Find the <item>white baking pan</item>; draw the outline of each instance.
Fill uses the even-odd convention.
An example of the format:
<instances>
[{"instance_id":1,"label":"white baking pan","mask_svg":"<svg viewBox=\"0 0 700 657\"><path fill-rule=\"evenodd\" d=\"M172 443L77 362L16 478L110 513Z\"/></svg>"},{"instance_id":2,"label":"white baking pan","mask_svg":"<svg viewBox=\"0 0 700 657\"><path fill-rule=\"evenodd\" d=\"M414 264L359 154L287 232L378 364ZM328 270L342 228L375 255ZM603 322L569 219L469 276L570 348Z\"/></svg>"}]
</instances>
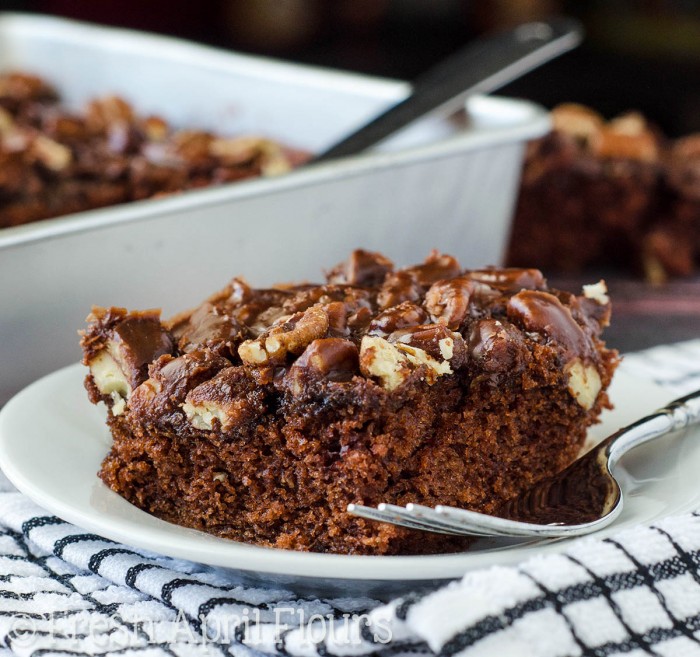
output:
<instances>
[{"instance_id":1,"label":"white baking pan","mask_svg":"<svg viewBox=\"0 0 700 657\"><path fill-rule=\"evenodd\" d=\"M498 264L504 251L525 142L548 131L547 113L528 102L478 96L468 103L469 126L445 120L429 120L398 136L379 152L305 168L280 178L254 180L49 220L0 231L0 405L32 379L78 359L77 332L92 304L125 306L130 308L163 307L166 314L189 307L239 273L258 286L281 280L314 279L357 246L381 250L402 265L421 259L434 247L453 253L466 265ZM8 14L0 16L0 70L31 70L55 83L67 103L76 108L95 95L117 93L129 99L140 112L159 113L176 125L212 129L225 134L262 134L310 151L319 151L408 93L408 84L242 56L163 37L93 26L48 17Z\"/></svg>"}]
</instances>

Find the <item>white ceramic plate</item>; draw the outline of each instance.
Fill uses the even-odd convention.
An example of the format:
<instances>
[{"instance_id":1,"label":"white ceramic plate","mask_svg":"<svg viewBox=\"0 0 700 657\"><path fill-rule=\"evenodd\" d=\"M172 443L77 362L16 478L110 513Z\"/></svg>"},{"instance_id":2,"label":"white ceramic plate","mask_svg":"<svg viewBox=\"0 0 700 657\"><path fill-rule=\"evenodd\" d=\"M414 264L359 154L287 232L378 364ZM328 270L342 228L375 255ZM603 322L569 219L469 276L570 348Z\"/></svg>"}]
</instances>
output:
<instances>
[{"instance_id":1,"label":"white ceramic plate","mask_svg":"<svg viewBox=\"0 0 700 657\"><path fill-rule=\"evenodd\" d=\"M512 563L533 555L561 550L567 541L556 541L496 548L484 546L465 553L448 555L380 557L306 553L257 547L223 539L162 521L136 508L106 487L95 475L109 447L110 438L104 422L105 409L88 403L82 381L86 370L76 365L58 371L32 384L10 401L0 413L0 466L12 482L40 506L66 520L104 537L171 556L229 569L243 581L290 588L298 592L323 596L362 593L381 598L461 576L467 570L498 564ZM675 434L637 449L622 461L617 472L625 493L625 508L618 522L598 534L607 534L636 523L649 522L669 514L697 508L700 498L697 475L700 470L700 441ZM671 400L671 394L655 385L632 378L622 372L617 374L610 393L616 406L590 434L594 441Z\"/></svg>"}]
</instances>

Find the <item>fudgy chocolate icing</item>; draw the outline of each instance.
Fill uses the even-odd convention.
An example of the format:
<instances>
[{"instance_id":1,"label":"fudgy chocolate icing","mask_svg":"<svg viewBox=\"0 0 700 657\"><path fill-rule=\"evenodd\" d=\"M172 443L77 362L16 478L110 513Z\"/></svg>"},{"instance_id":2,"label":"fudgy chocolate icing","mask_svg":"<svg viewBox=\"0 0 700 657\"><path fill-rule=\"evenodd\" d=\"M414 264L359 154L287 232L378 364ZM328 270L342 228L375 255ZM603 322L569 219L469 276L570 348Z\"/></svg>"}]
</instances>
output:
<instances>
[{"instance_id":1,"label":"fudgy chocolate icing","mask_svg":"<svg viewBox=\"0 0 700 657\"><path fill-rule=\"evenodd\" d=\"M134 388L145 380L147 364L153 362L150 375L179 399L203 380L203 371L212 376L225 367L242 365L273 369L269 379L280 382L292 366L310 377L376 376L360 366L359 351L365 336L375 336L406 350L414 359L422 351L437 362L449 363L449 372L456 373L469 365L474 376L480 372L498 382L500 375L522 369L526 353L536 345L546 345L557 353L561 367L576 359L596 365L597 352L594 343L609 319L609 303L548 289L544 276L537 269L462 269L454 258L433 251L423 264L396 270L389 258L359 249L327 274L328 283L254 289L239 278L187 315L172 322L166 332L153 312L129 315L122 309L96 310L84 340L118 344L125 356L122 365ZM203 368L198 363L203 359L208 364Z\"/></svg>"}]
</instances>

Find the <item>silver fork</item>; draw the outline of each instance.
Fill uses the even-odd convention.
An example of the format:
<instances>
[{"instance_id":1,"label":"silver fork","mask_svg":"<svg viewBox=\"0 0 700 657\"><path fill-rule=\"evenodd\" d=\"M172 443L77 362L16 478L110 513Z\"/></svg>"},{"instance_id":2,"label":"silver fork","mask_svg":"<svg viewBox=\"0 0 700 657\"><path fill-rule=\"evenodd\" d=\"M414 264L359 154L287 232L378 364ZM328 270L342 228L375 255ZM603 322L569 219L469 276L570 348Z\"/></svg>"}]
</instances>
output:
<instances>
[{"instance_id":1,"label":"silver fork","mask_svg":"<svg viewBox=\"0 0 700 657\"><path fill-rule=\"evenodd\" d=\"M623 506L623 495L619 484L611 472L622 456L634 448L657 438L700 422L700 389L673 401L666 406L619 430L604 440L556 476L541 481L517 498L506 503L493 516L458 508L440 505L434 508L410 503L404 507L383 503L376 508L353 504L348 505L347 512L364 518L424 531L463 536L536 538L570 537L587 534L607 526L619 516Z\"/></svg>"}]
</instances>

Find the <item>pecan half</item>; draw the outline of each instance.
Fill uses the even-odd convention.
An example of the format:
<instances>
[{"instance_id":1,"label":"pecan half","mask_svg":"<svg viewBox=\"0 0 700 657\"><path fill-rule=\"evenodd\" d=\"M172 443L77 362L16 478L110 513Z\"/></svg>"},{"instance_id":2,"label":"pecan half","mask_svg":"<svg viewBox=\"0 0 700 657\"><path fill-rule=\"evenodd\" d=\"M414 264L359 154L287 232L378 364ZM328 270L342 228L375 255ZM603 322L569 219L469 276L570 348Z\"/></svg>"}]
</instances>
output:
<instances>
[{"instance_id":1,"label":"pecan half","mask_svg":"<svg viewBox=\"0 0 700 657\"><path fill-rule=\"evenodd\" d=\"M249 340L242 343L238 349L238 353L245 364L258 365L272 361L280 361L289 353L297 355L302 353L308 344L314 340L325 335L329 327L329 316L323 307L318 305L310 308L302 313L298 313L287 319L282 324L272 327L268 333L261 336L256 340Z\"/></svg>"},{"instance_id":2,"label":"pecan half","mask_svg":"<svg viewBox=\"0 0 700 657\"><path fill-rule=\"evenodd\" d=\"M441 323L454 330L458 329L468 314L470 299L475 289L479 284L469 278L461 277L439 281L432 285L426 294L424 305L434 322Z\"/></svg>"},{"instance_id":3,"label":"pecan half","mask_svg":"<svg viewBox=\"0 0 700 657\"><path fill-rule=\"evenodd\" d=\"M385 278L384 282L377 296L377 303L380 309L384 310L408 301L415 301L419 300L422 294L422 288L414 275L407 271L399 271L388 274Z\"/></svg>"},{"instance_id":4,"label":"pecan half","mask_svg":"<svg viewBox=\"0 0 700 657\"><path fill-rule=\"evenodd\" d=\"M454 278L460 275L461 269L459 262L453 257L449 255L443 254L434 249L422 264L402 270L411 274L420 285L427 287L440 280Z\"/></svg>"},{"instance_id":5,"label":"pecan half","mask_svg":"<svg viewBox=\"0 0 700 657\"><path fill-rule=\"evenodd\" d=\"M328 282L334 284L347 284L361 286L372 286L381 284L387 274L393 270L393 262L381 254L358 249L353 251L348 260L338 265L327 274Z\"/></svg>"},{"instance_id":6,"label":"pecan half","mask_svg":"<svg viewBox=\"0 0 700 657\"><path fill-rule=\"evenodd\" d=\"M378 314L370 323L367 330L368 334L384 336L388 335L400 329L425 323L428 318L426 311L416 304L409 302L404 302Z\"/></svg>"}]
</instances>

